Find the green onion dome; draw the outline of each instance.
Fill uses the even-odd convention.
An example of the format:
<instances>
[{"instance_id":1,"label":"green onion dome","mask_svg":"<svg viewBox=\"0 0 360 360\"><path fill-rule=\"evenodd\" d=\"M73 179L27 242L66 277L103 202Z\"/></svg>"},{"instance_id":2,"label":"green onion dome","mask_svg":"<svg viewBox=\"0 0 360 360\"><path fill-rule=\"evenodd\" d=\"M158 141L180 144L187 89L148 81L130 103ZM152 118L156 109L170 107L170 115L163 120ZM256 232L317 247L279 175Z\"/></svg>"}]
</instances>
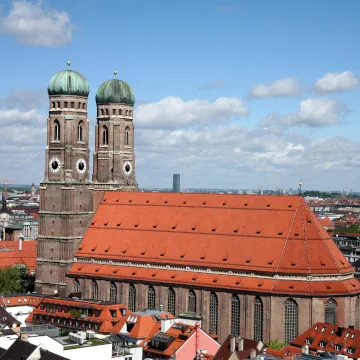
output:
<instances>
[{"instance_id":1,"label":"green onion dome","mask_svg":"<svg viewBox=\"0 0 360 360\"><path fill-rule=\"evenodd\" d=\"M48 95L74 95L79 96L88 97L89 93L89 85L85 77L79 73L75 71L71 70L64 70L54 74L50 80L48 87Z\"/></svg>"},{"instance_id":2,"label":"green onion dome","mask_svg":"<svg viewBox=\"0 0 360 360\"><path fill-rule=\"evenodd\" d=\"M104 82L99 88L96 94L96 102L99 106L99 104L121 104L134 105L135 99L135 95L131 87L125 82L114 78L110 80Z\"/></svg>"}]
</instances>

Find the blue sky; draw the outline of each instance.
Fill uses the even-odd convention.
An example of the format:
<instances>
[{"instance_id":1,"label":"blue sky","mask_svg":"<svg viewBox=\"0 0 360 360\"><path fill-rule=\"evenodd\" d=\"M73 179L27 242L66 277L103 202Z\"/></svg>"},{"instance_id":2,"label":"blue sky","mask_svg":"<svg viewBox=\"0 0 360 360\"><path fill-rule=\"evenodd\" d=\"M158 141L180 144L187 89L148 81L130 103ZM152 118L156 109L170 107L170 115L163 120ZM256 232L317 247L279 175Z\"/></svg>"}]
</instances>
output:
<instances>
[{"instance_id":1,"label":"blue sky","mask_svg":"<svg viewBox=\"0 0 360 360\"><path fill-rule=\"evenodd\" d=\"M72 61L72 68L82 73L90 82L89 119L95 124L95 93L100 84L111 77L114 70L118 71L118 77L129 83L135 91L137 103L134 121L136 132L137 178L140 186L171 187L172 172L182 173L182 186L205 188L219 187L256 188L260 185L271 187L296 187L300 174L304 177L304 188L333 189L351 188L360 191L357 179L360 173L359 110L360 44L358 40L360 3L356 1L239 1L202 0L194 1L84 1L2 1L0 9L0 47L4 52L1 58L0 77L0 131L3 135L0 145L0 173L23 183L39 182L43 177L46 115L46 87L52 74L64 68L67 60Z\"/></svg>"}]
</instances>

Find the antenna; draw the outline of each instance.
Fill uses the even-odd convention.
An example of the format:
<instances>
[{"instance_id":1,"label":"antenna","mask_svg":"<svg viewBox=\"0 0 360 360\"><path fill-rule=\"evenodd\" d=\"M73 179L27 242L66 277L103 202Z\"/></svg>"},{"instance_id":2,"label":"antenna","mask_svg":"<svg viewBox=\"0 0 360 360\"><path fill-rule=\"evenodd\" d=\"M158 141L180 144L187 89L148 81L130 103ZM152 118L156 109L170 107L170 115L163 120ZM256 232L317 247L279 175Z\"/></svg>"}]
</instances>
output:
<instances>
[{"instance_id":1,"label":"antenna","mask_svg":"<svg viewBox=\"0 0 360 360\"><path fill-rule=\"evenodd\" d=\"M302 175L300 175L299 186L299 196L301 196L302 186Z\"/></svg>"}]
</instances>

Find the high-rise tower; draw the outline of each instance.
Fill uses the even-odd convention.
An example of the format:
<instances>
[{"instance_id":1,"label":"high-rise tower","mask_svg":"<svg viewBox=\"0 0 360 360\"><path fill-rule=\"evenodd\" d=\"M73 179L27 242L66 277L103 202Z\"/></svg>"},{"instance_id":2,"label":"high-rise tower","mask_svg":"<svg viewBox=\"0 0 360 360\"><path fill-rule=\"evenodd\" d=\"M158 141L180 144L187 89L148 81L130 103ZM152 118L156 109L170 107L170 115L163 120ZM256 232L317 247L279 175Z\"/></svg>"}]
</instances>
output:
<instances>
[{"instance_id":1,"label":"high-rise tower","mask_svg":"<svg viewBox=\"0 0 360 360\"><path fill-rule=\"evenodd\" d=\"M96 95L97 111L97 124L95 130L95 150L93 158L93 177L94 199L94 208L96 208L103 195L104 191L113 190L121 190L132 191L137 190L137 185L135 177L134 131L133 116L135 97L133 90L127 83L118 79L114 78L103 83L99 88ZM114 72L115 76L118 74Z\"/></svg>"},{"instance_id":2,"label":"high-rise tower","mask_svg":"<svg viewBox=\"0 0 360 360\"><path fill-rule=\"evenodd\" d=\"M56 292L62 295L66 295L72 290L67 286L65 275L67 270L73 263L74 255L91 218L93 214L92 197L89 180L89 121L87 117L87 110L89 87L87 80L77 72L69 69L56 73L51 79L48 87L49 101L49 115L47 123L47 139L45 173L45 177L40 186L40 213L37 260L37 271L36 290L46 294L52 294Z\"/></svg>"}]
</instances>

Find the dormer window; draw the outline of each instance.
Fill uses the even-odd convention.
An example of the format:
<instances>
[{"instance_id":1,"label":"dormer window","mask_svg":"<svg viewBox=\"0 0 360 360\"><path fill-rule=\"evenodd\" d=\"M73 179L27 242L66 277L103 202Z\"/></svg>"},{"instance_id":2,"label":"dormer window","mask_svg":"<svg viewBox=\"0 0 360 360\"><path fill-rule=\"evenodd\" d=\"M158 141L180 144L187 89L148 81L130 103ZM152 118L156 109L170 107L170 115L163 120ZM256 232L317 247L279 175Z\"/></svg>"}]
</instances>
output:
<instances>
[{"instance_id":1,"label":"dormer window","mask_svg":"<svg viewBox=\"0 0 360 360\"><path fill-rule=\"evenodd\" d=\"M308 338L306 338L306 341L305 341L307 345L310 345L312 343L312 339Z\"/></svg>"},{"instance_id":2,"label":"dormer window","mask_svg":"<svg viewBox=\"0 0 360 360\"><path fill-rule=\"evenodd\" d=\"M354 339L356 336L356 334L352 334L351 337L351 339Z\"/></svg>"},{"instance_id":3,"label":"dormer window","mask_svg":"<svg viewBox=\"0 0 360 360\"><path fill-rule=\"evenodd\" d=\"M324 341L320 341L320 343L319 344L321 348L324 348L325 346L325 342Z\"/></svg>"},{"instance_id":4,"label":"dormer window","mask_svg":"<svg viewBox=\"0 0 360 360\"><path fill-rule=\"evenodd\" d=\"M321 330L322 333L324 333L326 329L324 326Z\"/></svg>"},{"instance_id":5,"label":"dormer window","mask_svg":"<svg viewBox=\"0 0 360 360\"><path fill-rule=\"evenodd\" d=\"M350 354L354 354L354 348L350 347L348 349L348 353Z\"/></svg>"},{"instance_id":6,"label":"dormer window","mask_svg":"<svg viewBox=\"0 0 360 360\"><path fill-rule=\"evenodd\" d=\"M348 338L350 334L349 331L348 334L347 332L345 337Z\"/></svg>"}]
</instances>

